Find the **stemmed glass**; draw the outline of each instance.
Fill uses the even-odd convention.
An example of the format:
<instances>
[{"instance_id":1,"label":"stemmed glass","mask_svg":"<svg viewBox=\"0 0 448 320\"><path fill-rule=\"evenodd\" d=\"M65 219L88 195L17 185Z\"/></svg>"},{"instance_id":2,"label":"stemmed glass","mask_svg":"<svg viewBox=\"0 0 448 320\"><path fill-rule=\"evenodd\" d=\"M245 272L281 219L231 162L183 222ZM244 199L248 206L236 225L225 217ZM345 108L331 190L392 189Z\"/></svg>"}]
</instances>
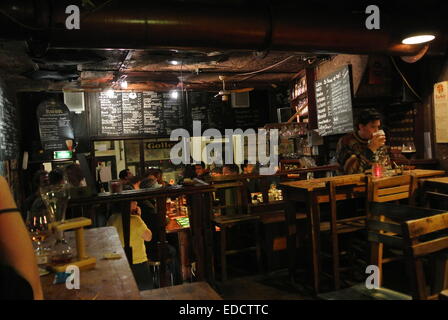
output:
<instances>
[{"instance_id":1,"label":"stemmed glass","mask_svg":"<svg viewBox=\"0 0 448 320\"><path fill-rule=\"evenodd\" d=\"M413 142L404 142L402 146L401 153L407 158L408 162L408 167L410 171L410 161L412 157L416 152L416 148Z\"/></svg>"},{"instance_id":2,"label":"stemmed glass","mask_svg":"<svg viewBox=\"0 0 448 320\"><path fill-rule=\"evenodd\" d=\"M48 209L53 221L61 223L65 222L65 217L66 211L70 197L69 190L66 184L60 184L56 185L51 185L40 188L40 191L42 199ZM72 250L64 238L64 234L63 231L56 231L56 241L52 248L51 261L54 264L64 264L70 262L73 255Z\"/></svg>"},{"instance_id":3,"label":"stemmed glass","mask_svg":"<svg viewBox=\"0 0 448 320\"><path fill-rule=\"evenodd\" d=\"M34 251L37 259L38 264L43 264L47 263L48 258L48 254L47 250L43 247L42 242L51 234L49 226L52 221L51 217L45 205L39 197L33 204L27 215L26 224L31 236L32 241L35 243L35 247Z\"/></svg>"}]
</instances>

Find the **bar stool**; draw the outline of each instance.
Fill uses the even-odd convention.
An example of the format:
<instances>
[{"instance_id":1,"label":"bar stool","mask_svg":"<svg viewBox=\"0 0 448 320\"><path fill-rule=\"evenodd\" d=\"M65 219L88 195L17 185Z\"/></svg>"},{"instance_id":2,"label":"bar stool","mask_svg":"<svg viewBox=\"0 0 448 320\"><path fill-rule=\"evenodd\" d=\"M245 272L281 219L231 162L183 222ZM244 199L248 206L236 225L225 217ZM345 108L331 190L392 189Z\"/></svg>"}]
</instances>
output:
<instances>
[{"instance_id":1,"label":"bar stool","mask_svg":"<svg viewBox=\"0 0 448 320\"><path fill-rule=\"evenodd\" d=\"M244 185L241 181L233 181L213 184L217 194L219 191L222 198L220 204L215 204L214 210L219 210L221 214L216 216L212 213L211 221L213 226L219 228L220 236L220 250L221 274L221 281L227 281L227 256L239 253L251 251L255 251L259 270L262 270L261 257L261 251L259 231L260 216L256 215L248 214L248 203L245 197L246 193ZM231 228L248 224L254 226L254 232L250 235L255 243L255 245L239 249L227 249L228 232ZM230 201L229 195L233 195L234 202Z\"/></svg>"}]
</instances>

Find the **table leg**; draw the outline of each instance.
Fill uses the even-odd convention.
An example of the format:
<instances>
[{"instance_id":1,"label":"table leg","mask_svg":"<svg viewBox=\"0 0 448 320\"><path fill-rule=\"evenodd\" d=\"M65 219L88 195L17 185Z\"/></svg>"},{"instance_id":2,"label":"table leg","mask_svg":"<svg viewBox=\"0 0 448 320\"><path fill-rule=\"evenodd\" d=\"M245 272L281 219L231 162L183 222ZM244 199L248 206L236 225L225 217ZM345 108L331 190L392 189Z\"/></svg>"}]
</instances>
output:
<instances>
[{"instance_id":1,"label":"table leg","mask_svg":"<svg viewBox=\"0 0 448 320\"><path fill-rule=\"evenodd\" d=\"M310 243L311 259L313 279L313 287L316 294L320 292L320 247L319 243L320 225L320 215L319 206L315 193L311 191L308 195L306 206L307 206L309 237L310 235Z\"/></svg>"}]
</instances>

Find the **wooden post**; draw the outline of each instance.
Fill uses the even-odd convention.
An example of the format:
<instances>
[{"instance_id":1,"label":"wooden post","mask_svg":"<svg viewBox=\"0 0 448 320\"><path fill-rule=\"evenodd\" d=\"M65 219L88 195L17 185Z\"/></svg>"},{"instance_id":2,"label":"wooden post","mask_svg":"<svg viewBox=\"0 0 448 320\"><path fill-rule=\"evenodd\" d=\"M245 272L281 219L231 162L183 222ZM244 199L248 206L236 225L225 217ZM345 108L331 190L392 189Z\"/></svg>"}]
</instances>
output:
<instances>
[{"instance_id":1,"label":"wooden post","mask_svg":"<svg viewBox=\"0 0 448 320\"><path fill-rule=\"evenodd\" d=\"M87 258L85 247L84 228L83 229L82 227L75 230L76 240L77 251L78 259L81 260Z\"/></svg>"}]
</instances>

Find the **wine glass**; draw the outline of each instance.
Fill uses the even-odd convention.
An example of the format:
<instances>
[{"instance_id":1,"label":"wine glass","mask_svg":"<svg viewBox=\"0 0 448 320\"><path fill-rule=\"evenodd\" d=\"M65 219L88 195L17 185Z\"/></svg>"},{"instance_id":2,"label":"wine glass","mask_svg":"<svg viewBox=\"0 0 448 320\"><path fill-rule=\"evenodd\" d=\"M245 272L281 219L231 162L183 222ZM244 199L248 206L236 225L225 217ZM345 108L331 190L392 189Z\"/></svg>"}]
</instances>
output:
<instances>
[{"instance_id":1,"label":"wine glass","mask_svg":"<svg viewBox=\"0 0 448 320\"><path fill-rule=\"evenodd\" d=\"M413 142L404 142L402 146L401 153L407 158L408 162L408 167L410 167L410 161L412 157L416 152L416 148Z\"/></svg>"},{"instance_id":2,"label":"wine glass","mask_svg":"<svg viewBox=\"0 0 448 320\"><path fill-rule=\"evenodd\" d=\"M34 202L31 208L27 214L26 225L29 232L31 236L32 241L35 243L35 247L34 251L38 262L38 264L45 264L48 258L48 254L47 250L43 247L42 242L51 234L49 226L52 221L51 217L46 207L41 198L37 198Z\"/></svg>"},{"instance_id":3,"label":"wine glass","mask_svg":"<svg viewBox=\"0 0 448 320\"><path fill-rule=\"evenodd\" d=\"M60 223L64 223L66 211L70 197L69 189L66 184L58 184L56 185L51 185L40 188L40 191L42 199L49 211L53 221ZM54 264L64 264L71 261L73 254L72 249L65 240L63 231L56 231L56 241L52 248L51 261Z\"/></svg>"}]
</instances>

